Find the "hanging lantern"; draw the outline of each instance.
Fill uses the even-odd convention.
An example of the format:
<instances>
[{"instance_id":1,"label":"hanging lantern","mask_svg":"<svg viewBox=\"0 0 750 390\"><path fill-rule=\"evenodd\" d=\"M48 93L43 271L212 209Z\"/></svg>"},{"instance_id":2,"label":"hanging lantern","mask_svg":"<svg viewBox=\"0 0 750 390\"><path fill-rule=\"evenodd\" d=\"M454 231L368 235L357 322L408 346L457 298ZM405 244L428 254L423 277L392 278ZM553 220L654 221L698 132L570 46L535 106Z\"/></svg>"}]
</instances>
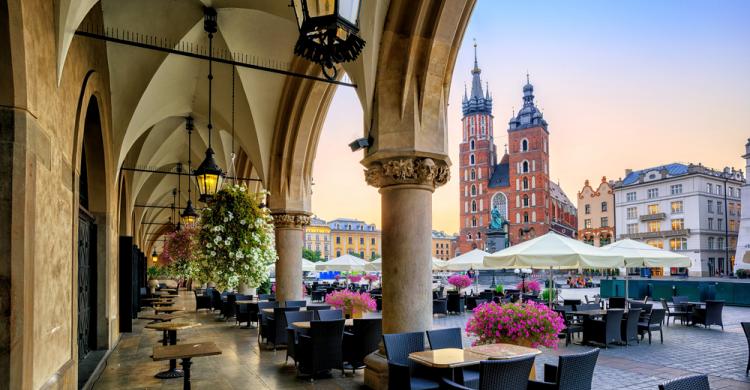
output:
<instances>
[{"instance_id":1,"label":"hanging lantern","mask_svg":"<svg viewBox=\"0 0 750 390\"><path fill-rule=\"evenodd\" d=\"M152 253L151 258L153 263L157 263L158 261L158 255L155 248L154 249Z\"/></svg>"},{"instance_id":2,"label":"hanging lantern","mask_svg":"<svg viewBox=\"0 0 750 390\"><path fill-rule=\"evenodd\" d=\"M365 45L365 41L358 36L361 0L292 0L292 5L294 9L300 33L299 37L294 50L295 54L320 65L325 76L333 81L337 75L336 63L353 61L358 57Z\"/></svg>"},{"instance_id":3,"label":"hanging lantern","mask_svg":"<svg viewBox=\"0 0 750 390\"><path fill-rule=\"evenodd\" d=\"M193 173L196 181L200 195L199 201L206 202L220 190L224 175L222 171L219 167L214 158L214 151L209 147L206 151L206 156L204 160L200 165Z\"/></svg>"},{"instance_id":4,"label":"hanging lantern","mask_svg":"<svg viewBox=\"0 0 750 390\"><path fill-rule=\"evenodd\" d=\"M198 215L196 211L193 207L192 203L190 199L188 199L187 204L181 216L182 220L186 226L192 226L198 218Z\"/></svg>"}]
</instances>

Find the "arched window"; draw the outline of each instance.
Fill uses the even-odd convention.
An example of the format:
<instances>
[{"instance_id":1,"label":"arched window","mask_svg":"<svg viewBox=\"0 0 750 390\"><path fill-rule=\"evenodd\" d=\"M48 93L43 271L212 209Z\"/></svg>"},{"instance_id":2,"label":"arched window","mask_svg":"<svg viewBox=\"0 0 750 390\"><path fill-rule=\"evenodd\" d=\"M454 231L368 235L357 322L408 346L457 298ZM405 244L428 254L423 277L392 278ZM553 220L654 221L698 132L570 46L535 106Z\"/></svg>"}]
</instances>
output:
<instances>
[{"instance_id":1,"label":"arched window","mask_svg":"<svg viewBox=\"0 0 750 390\"><path fill-rule=\"evenodd\" d=\"M470 142L470 150L474 150L475 148L475 141L472 139Z\"/></svg>"},{"instance_id":2,"label":"arched window","mask_svg":"<svg viewBox=\"0 0 750 390\"><path fill-rule=\"evenodd\" d=\"M529 221L529 216L528 212L524 212L523 217L523 221L524 223L528 223Z\"/></svg>"},{"instance_id":3,"label":"arched window","mask_svg":"<svg viewBox=\"0 0 750 390\"><path fill-rule=\"evenodd\" d=\"M522 172L524 173L528 173L529 171L529 162L525 160L522 163Z\"/></svg>"},{"instance_id":4,"label":"arched window","mask_svg":"<svg viewBox=\"0 0 750 390\"><path fill-rule=\"evenodd\" d=\"M476 173L474 169L472 169L470 173L470 178L471 180L475 180L476 178Z\"/></svg>"},{"instance_id":5,"label":"arched window","mask_svg":"<svg viewBox=\"0 0 750 390\"><path fill-rule=\"evenodd\" d=\"M471 154L470 157L470 165L474 165L475 163L475 158L474 154Z\"/></svg>"},{"instance_id":6,"label":"arched window","mask_svg":"<svg viewBox=\"0 0 750 390\"><path fill-rule=\"evenodd\" d=\"M472 240L472 236L471 233L468 233L467 235L467 239L470 240Z\"/></svg>"},{"instance_id":7,"label":"arched window","mask_svg":"<svg viewBox=\"0 0 750 390\"><path fill-rule=\"evenodd\" d=\"M521 142L521 151L524 152L528 151L528 148L529 144L527 139L523 139Z\"/></svg>"},{"instance_id":8,"label":"arched window","mask_svg":"<svg viewBox=\"0 0 750 390\"><path fill-rule=\"evenodd\" d=\"M477 239L480 240L481 240L481 232L477 232Z\"/></svg>"},{"instance_id":9,"label":"arched window","mask_svg":"<svg viewBox=\"0 0 750 390\"><path fill-rule=\"evenodd\" d=\"M507 198L505 194L501 192L498 192L493 195L491 203L491 209L497 208L499 210L500 214L503 218L503 219L508 220L507 209L507 202L508 204Z\"/></svg>"},{"instance_id":10,"label":"arched window","mask_svg":"<svg viewBox=\"0 0 750 390\"><path fill-rule=\"evenodd\" d=\"M476 217L473 217L472 220L472 227L476 227L477 226L477 222Z\"/></svg>"},{"instance_id":11,"label":"arched window","mask_svg":"<svg viewBox=\"0 0 750 390\"><path fill-rule=\"evenodd\" d=\"M477 204L475 200L472 200L472 202L471 206L472 212L476 212L477 210Z\"/></svg>"},{"instance_id":12,"label":"arched window","mask_svg":"<svg viewBox=\"0 0 750 390\"><path fill-rule=\"evenodd\" d=\"M524 177L522 182L523 184L522 188L525 190L528 190L529 188L529 183L528 178Z\"/></svg>"},{"instance_id":13,"label":"arched window","mask_svg":"<svg viewBox=\"0 0 750 390\"><path fill-rule=\"evenodd\" d=\"M474 196L476 195L476 186L472 184L471 189L471 195Z\"/></svg>"},{"instance_id":14,"label":"arched window","mask_svg":"<svg viewBox=\"0 0 750 390\"><path fill-rule=\"evenodd\" d=\"M522 203L523 207L529 207L529 197L526 195L524 195L522 199Z\"/></svg>"}]
</instances>

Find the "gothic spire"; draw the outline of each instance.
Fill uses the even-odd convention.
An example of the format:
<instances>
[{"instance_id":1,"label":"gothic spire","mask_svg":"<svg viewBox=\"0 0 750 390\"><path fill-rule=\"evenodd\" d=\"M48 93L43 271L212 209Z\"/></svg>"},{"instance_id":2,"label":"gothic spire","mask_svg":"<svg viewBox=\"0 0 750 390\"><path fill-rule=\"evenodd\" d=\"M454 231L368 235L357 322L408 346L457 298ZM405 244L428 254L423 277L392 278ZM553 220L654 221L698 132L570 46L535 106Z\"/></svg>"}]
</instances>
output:
<instances>
[{"instance_id":1,"label":"gothic spire","mask_svg":"<svg viewBox=\"0 0 750 390\"><path fill-rule=\"evenodd\" d=\"M476 113L485 113L491 115L492 107L492 101L487 85L487 90L483 91L481 76L481 70L478 64L477 44L475 39L474 42L474 66L471 70L472 78L472 84L470 94L466 95L466 85L462 107L465 115Z\"/></svg>"}]
</instances>

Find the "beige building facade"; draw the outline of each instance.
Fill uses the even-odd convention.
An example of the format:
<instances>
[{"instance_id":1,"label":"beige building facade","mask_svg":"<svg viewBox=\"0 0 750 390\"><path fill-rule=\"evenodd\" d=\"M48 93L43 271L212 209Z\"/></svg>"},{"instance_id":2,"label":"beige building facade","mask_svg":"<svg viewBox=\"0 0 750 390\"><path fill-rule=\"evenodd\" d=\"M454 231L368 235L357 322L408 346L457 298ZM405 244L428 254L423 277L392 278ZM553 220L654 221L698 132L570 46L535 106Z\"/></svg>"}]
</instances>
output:
<instances>
[{"instance_id":1,"label":"beige building facade","mask_svg":"<svg viewBox=\"0 0 750 390\"><path fill-rule=\"evenodd\" d=\"M331 259L331 230L324 220L316 218L311 218L311 221L310 225L305 226L304 232L305 236L305 248L312 251L320 253L320 258L327 260Z\"/></svg>"},{"instance_id":2,"label":"beige building facade","mask_svg":"<svg viewBox=\"0 0 750 390\"><path fill-rule=\"evenodd\" d=\"M586 243L597 247L606 245L613 242L615 238L615 207L614 203L615 199L612 183L608 182L606 177L602 177L595 189L587 179L582 189L577 193L578 231L577 238Z\"/></svg>"},{"instance_id":3,"label":"beige building facade","mask_svg":"<svg viewBox=\"0 0 750 390\"><path fill-rule=\"evenodd\" d=\"M456 250L458 241L458 237L454 235L449 235L441 231L433 231L432 236L432 247L433 257L442 260L449 260L456 256Z\"/></svg>"}]
</instances>

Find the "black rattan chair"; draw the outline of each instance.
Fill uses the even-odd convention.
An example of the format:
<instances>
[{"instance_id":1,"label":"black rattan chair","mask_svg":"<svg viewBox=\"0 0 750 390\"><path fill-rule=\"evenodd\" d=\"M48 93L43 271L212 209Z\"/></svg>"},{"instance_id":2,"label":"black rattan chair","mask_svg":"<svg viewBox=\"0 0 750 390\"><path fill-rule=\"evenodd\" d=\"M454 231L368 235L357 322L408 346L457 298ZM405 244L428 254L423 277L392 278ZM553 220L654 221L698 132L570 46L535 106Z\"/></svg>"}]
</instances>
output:
<instances>
[{"instance_id":1,"label":"black rattan chair","mask_svg":"<svg viewBox=\"0 0 750 390\"><path fill-rule=\"evenodd\" d=\"M625 309L626 305L626 299L623 297L610 297L609 300L608 308L611 309Z\"/></svg>"},{"instance_id":2,"label":"black rattan chair","mask_svg":"<svg viewBox=\"0 0 750 390\"><path fill-rule=\"evenodd\" d=\"M221 309L222 305L222 295L219 291L214 288L212 288L211 290L210 288L211 298L211 308L212 312L214 310ZM207 289L207 294L209 291L209 289Z\"/></svg>"},{"instance_id":3,"label":"black rattan chair","mask_svg":"<svg viewBox=\"0 0 750 390\"><path fill-rule=\"evenodd\" d=\"M627 318L621 321L621 337L622 341L625 345L629 345L631 341L636 341L638 344L640 341L638 337L638 324L640 320L641 309L637 308L635 309L630 309L627 314Z\"/></svg>"},{"instance_id":4,"label":"black rattan chair","mask_svg":"<svg viewBox=\"0 0 750 390\"><path fill-rule=\"evenodd\" d=\"M367 319L354 319L353 322L352 332L344 332L343 345L343 358L353 372L357 369L364 367L364 358L369 354L377 350L380 341L382 337L382 320L379 318L369 318Z\"/></svg>"},{"instance_id":5,"label":"black rattan chair","mask_svg":"<svg viewBox=\"0 0 750 390\"><path fill-rule=\"evenodd\" d=\"M271 295L272 294L259 294L258 296L258 300L263 301L267 301Z\"/></svg>"},{"instance_id":6,"label":"black rattan chair","mask_svg":"<svg viewBox=\"0 0 750 390\"><path fill-rule=\"evenodd\" d=\"M662 322L664 318L665 314L664 309L653 309L651 313L646 322L639 322L638 326L638 330L641 336L641 341L647 332L649 339L649 343L651 345L652 331L658 330L660 333L660 340L663 345L663 339Z\"/></svg>"},{"instance_id":7,"label":"black rattan chair","mask_svg":"<svg viewBox=\"0 0 750 390\"><path fill-rule=\"evenodd\" d=\"M558 305L555 310L559 315L563 317L565 327L558 336L562 339L564 337L566 341L566 346L571 344L573 335L583 332L583 328L580 322L574 322L574 317L572 313L570 313L572 307L561 305L563 306Z\"/></svg>"},{"instance_id":8,"label":"black rattan chair","mask_svg":"<svg viewBox=\"0 0 750 390\"><path fill-rule=\"evenodd\" d=\"M317 320L331 320L344 319L343 310L333 309L331 310L319 310L315 311Z\"/></svg>"},{"instance_id":9,"label":"black rattan chair","mask_svg":"<svg viewBox=\"0 0 750 390\"><path fill-rule=\"evenodd\" d=\"M210 292L214 289L207 289L203 295L199 295L196 290L194 291L196 302L196 311L203 309L211 310L212 292Z\"/></svg>"},{"instance_id":10,"label":"black rattan chair","mask_svg":"<svg viewBox=\"0 0 750 390\"><path fill-rule=\"evenodd\" d=\"M621 343L621 324L624 311L617 309L607 310L607 313L602 320L598 320L586 317L583 322L583 326L584 340L588 343L595 343L600 344L607 348L610 343Z\"/></svg>"},{"instance_id":11,"label":"black rattan chair","mask_svg":"<svg viewBox=\"0 0 750 390\"><path fill-rule=\"evenodd\" d=\"M665 311L665 321L667 326L669 326L669 321L670 317L679 318L682 324L684 324L688 316L688 312L685 310L684 306L675 306L674 308L670 308L668 304L665 299L660 299L662 307ZM676 320L672 320L673 323Z\"/></svg>"},{"instance_id":12,"label":"black rattan chair","mask_svg":"<svg viewBox=\"0 0 750 390\"><path fill-rule=\"evenodd\" d=\"M287 334L286 330L288 325L286 318L286 312L299 311L300 307L275 307L274 310L273 318L268 318L266 323L268 323L266 336L267 342L273 344L273 350L276 351L277 347L287 344Z\"/></svg>"},{"instance_id":13,"label":"black rattan chair","mask_svg":"<svg viewBox=\"0 0 750 390\"><path fill-rule=\"evenodd\" d=\"M383 334L383 340L388 361L388 389L393 390L403 390L418 389L422 390L439 389L441 384L431 379L427 379L425 375L419 375L422 369L419 365L408 358L409 353L424 351L424 333L420 332L413 332L409 333L389 334Z\"/></svg>"},{"instance_id":14,"label":"black rattan chair","mask_svg":"<svg viewBox=\"0 0 750 390\"><path fill-rule=\"evenodd\" d=\"M247 295L241 294L237 294L236 298L234 303L236 307L234 311L235 320L237 324L241 324L243 322L247 322L249 326L250 320L249 309L247 304L238 305L235 301L242 300L248 300L252 297Z\"/></svg>"},{"instance_id":15,"label":"black rattan chair","mask_svg":"<svg viewBox=\"0 0 750 390\"><path fill-rule=\"evenodd\" d=\"M710 390L708 376L700 374L701 375L694 375L673 379L659 385L659 390Z\"/></svg>"},{"instance_id":16,"label":"black rattan chair","mask_svg":"<svg viewBox=\"0 0 750 390\"><path fill-rule=\"evenodd\" d=\"M305 307L306 305L306 301L304 300L288 300L287 302L286 300L284 306L287 307Z\"/></svg>"},{"instance_id":17,"label":"black rattan chair","mask_svg":"<svg viewBox=\"0 0 750 390\"><path fill-rule=\"evenodd\" d=\"M724 301L714 300L706 300L705 304L706 308L696 308L693 315L694 323L703 325L708 328L712 325L719 325L724 331L723 325L722 314L724 303Z\"/></svg>"},{"instance_id":18,"label":"black rattan chair","mask_svg":"<svg viewBox=\"0 0 750 390\"><path fill-rule=\"evenodd\" d=\"M432 349L457 348L462 350L463 346L461 328L445 328L447 329L428 330L427 335L431 350ZM480 373L477 366L471 366L471 368L467 367L459 368L454 369L454 378L462 385L475 388L479 385L480 379Z\"/></svg>"},{"instance_id":19,"label":"black rattan chair","mask_svg":"<svg viewBox=\"0 0 750 390\"><path fill-rule=\"evenodd\" d=\"M544 364L544 381L542 382L529 380L527 389L532 390L543 389L566 390L590 390L597 358L599 353L599 349L594 349L584 353L560 356L557 365Z\"/></svg>"},{"instance_id":20,"label":"black rattan chair","mask_svg":"<svg viewBox=\"0 0 750 390\"><path fill-rule=\"evenodd\" d=\"M312 321L308 334L298 334L298 343L295 349L298 363L298 370L300 374L310 376L311 382L317 374L333 369L339 369L343 372L342 344L345 320L322 321Z\"/></svg>"},{"instance_id":21,"label":"black rattan chair","mask_svg":"<svg viewBox=\"0 0 750 390\"><path fill-rule=\"evenodd\" d=\"M741 325L745 334L748 345L748 361L746 371L746 377L750 371L750 322L741 322Z\"/></svg>"},{"instance_id":22,"label":"black rattan chair","mask_svg":"<svg viewBox=\"0 0 750 390\"><path fill-rule=\"evenodd\" d=\"M306 310L309 311L316 312L314 311L326 310L330 310L331 308L331 306L326 304L325 305L321 304L318 304L314 305L310 305L306 306Z\"/></svg>"},{"instance_id":23,"label":"black rattan chair","mask_svg":"<svg viewBox=\"0 0 750 390\"><path fill-rule=\"evenodd\" d=\"M297 330L292 325L292 323L297 322L313 321L314 312L310 311L290 311L286 313L286 320L288 325L286 330L287 334L287 350L285 362L286 363L290 357L294 360L296 366L297 363L296 348L298 343Z\"/></svg>"},{"instance_id":24,"label":"black rattan chair","mask_svg":"<svg viewBox=\"0 0 750 390\"><path fill-rule=\"evenodd\" d=\"M445 299L433 299L433 315L438 314L448 315L447 304L447 300Z\"/></svg>"},{"instance_id":25,"label":"black rattan chair","mask_svg":"<svg viewBox=\"0 0 750 390\"><path fill-rule=\"evenodd\" d=\"M497 389L510 390L526 390L528 385L528 379L535 357L530 357L502 360L497 360L481 361L479 371L480 375L477 390L493 390ZM467 387L443 378L443 384L447 389L466 390L472 390L476 388L472 387Z\"/></svg>"},{"instance_id":26,"label":"black rattan chair","mask_svg":"<svg viewBox=\"0 0 750 390\"><path fill-rule=\"evenodd\" d=\"M449 293L447 297L447 311L450 313L463 313L465 305L464 298L460 295L456 293Z\"/></svg>"}]
</instances>

